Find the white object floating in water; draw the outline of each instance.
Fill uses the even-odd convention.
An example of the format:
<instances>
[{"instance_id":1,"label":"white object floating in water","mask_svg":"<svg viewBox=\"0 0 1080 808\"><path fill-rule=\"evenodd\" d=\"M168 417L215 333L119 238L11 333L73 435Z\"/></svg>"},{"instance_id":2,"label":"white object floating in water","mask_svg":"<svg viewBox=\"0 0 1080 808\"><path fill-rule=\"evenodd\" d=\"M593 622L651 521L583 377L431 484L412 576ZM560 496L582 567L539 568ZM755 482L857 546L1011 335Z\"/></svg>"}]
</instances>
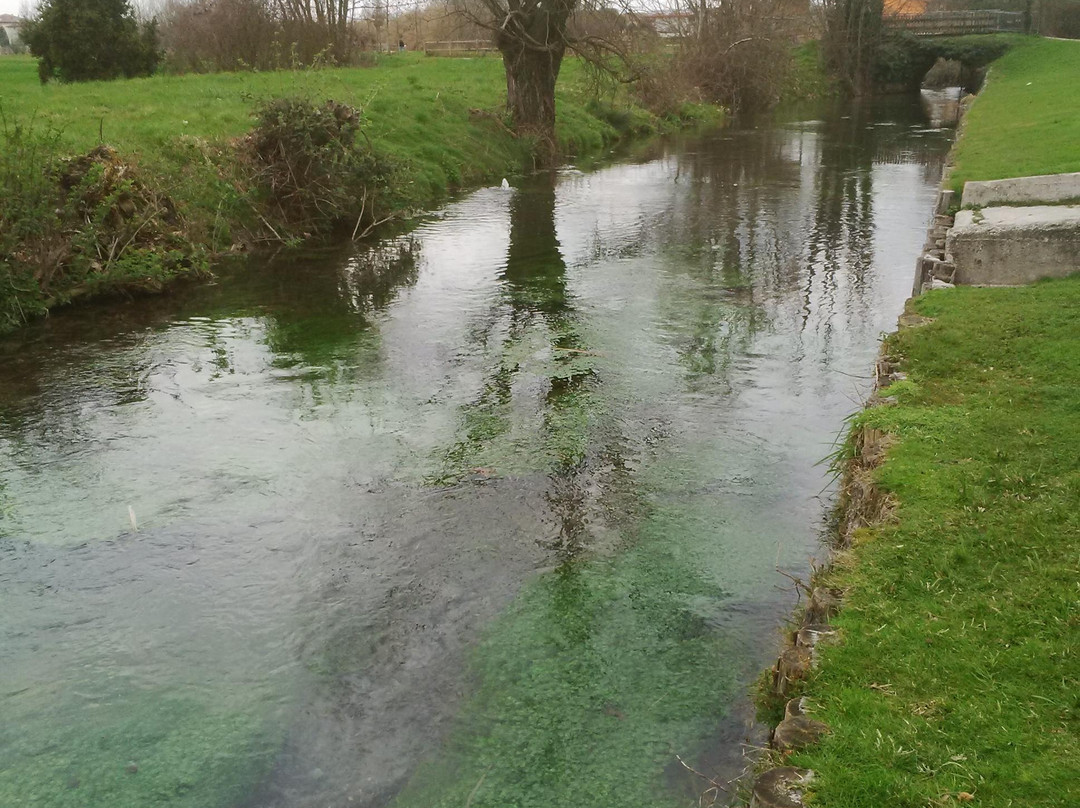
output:
<instances>
[{"instance_id":1,"label":"white object floating in water","mask_svg":"<svg viewBox=\"0 0 1080 808\"><path fill-rule=\"evenodd\" d=\"M129 505L128 508L128 513L131 527L133 531L137 531L138 527L135 513L133 507Z\"/></svg>"},{"instance_id":2,"label":"white object floating in water","mask_svg":"<svg viewBox=\"0 0 1080 808\"><path fill-rule=\"evenodd\" d=\"M504 189L510 189L510 185L507 179L505 177L502 181L501 188Z\"/></svg>"}]
</instances>

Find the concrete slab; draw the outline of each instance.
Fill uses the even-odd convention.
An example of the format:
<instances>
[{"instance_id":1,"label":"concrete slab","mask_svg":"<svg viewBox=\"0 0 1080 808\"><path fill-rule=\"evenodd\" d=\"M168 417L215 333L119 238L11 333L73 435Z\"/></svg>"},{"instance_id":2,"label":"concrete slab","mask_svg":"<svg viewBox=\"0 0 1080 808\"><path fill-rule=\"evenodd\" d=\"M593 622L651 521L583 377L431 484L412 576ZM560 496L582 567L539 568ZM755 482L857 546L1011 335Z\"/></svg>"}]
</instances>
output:
<instances>
[{"instance_id":1,"label":"concrete slab","mask_svg":"<svg viewBox=\"0 0 1080 808\"><path fill-rule=\"evenodd\" d=\"M965 184L961 201L962 207L984 207L1004 205L1029 205L1052 204L1080 199L1080 172L1063 174L1032 176L992 181L970 181Z\"/></svg>"},{"instance_id":2,"label":"concrete slab","mask_svg":"<svg viewBox=\"0 0 1080 808\"><path fill-rule=\"evenodd\" d=\"M954 283L966 285L1021 285L1041 278L1065 276L1080 271L1080 205L1067 206L991 207L976 211L964 210L958 213L946 241L946 256L955 266Z\"/></svg>"}]
</instances>

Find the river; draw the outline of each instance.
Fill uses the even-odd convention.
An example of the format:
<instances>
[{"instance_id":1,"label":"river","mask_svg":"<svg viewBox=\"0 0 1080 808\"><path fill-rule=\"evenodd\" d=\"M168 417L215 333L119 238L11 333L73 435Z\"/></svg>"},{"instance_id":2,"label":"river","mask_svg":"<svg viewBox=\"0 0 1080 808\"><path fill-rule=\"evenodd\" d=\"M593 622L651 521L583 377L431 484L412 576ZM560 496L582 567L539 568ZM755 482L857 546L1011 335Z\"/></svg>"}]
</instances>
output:
<instances>
[{"instance_id":1,"label":"river","mask_svg":"<svg viewBox=\"0 0 1080 808\"><path fill-rule=\"evenodd\" d=\"M880 334L893 328L910 283L952 132L930 126L913 98L851 108L836 107L735 124L708 134L672 139L588 171L571 168L468 194L382 242L258 260L164 297L75 307L0 341L0 805L40 808L214 808L692 806L709 785L678 762L725 780L742 768L742 741L755 738L746 691L776 651L781 623L796 601L788 575L805 576L820 544L830 493L827 459L845 422L865 395Z\"/></svg>"}]
</instances>

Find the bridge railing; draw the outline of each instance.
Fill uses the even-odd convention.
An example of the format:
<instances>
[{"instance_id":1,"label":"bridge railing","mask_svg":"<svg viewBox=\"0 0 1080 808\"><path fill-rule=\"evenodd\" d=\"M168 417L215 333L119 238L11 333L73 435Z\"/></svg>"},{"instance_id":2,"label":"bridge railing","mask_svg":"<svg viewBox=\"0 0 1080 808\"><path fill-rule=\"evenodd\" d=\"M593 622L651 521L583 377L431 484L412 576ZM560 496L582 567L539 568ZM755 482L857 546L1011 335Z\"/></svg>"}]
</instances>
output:
<instances>
[{"instance_id":1,"label":"bridge railing","mask_svg":"<svg viewBox=\"0 0 1080 808\"><path fill-rule=\"evenodd\" d=\"M460 41L433 41L424 43L424 50L427 55L458 56L492 52L495 48L490 40L462 40Z\"/></svg>"},{"instance_id":2,"label":"bridge railing","mask_svg":"<svg viewBox=\"0 0 1080 808\"><path fill-rule=\"evenodd\" d=\"M1004 32L1022 32L1024 28L1024 14L1019 12L1011 12L996 10L979 10L975 11L951 11L929 12L916 16L896 16L886 17L885 24L890 28L909 31L920 36L976 34Z\"/></svg>"}]
</instances>

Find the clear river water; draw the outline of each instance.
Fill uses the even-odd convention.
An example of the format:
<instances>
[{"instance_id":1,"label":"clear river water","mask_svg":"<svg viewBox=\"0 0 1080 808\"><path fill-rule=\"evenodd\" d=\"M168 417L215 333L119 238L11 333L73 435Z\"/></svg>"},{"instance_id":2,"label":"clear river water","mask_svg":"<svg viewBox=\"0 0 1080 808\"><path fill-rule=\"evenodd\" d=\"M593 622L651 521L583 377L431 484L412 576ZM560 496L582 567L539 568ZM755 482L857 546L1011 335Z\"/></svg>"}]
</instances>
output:
<instances>
[{"instance_id":1,"label":"clear river water","mask_svg":"<svg viewBox=\"0 0 1080 808\"><path fill-rule=\"evenodd\" d=\"M0 804L6 808L329 808L333 807L582 808L695 806L708 784L679 763L724 780L740 771L750 716L748 689L773 655L796 596L783 572L804 576L819 547L830 494L826 456L866 392L880 333L891 330L905 300L952 132L931 126L915 98L801 112L660 142L587 172L571 168L468 194L381 242L259 260L162 297L75 307L0 341Z\"/></svg>"}]
</instances>

